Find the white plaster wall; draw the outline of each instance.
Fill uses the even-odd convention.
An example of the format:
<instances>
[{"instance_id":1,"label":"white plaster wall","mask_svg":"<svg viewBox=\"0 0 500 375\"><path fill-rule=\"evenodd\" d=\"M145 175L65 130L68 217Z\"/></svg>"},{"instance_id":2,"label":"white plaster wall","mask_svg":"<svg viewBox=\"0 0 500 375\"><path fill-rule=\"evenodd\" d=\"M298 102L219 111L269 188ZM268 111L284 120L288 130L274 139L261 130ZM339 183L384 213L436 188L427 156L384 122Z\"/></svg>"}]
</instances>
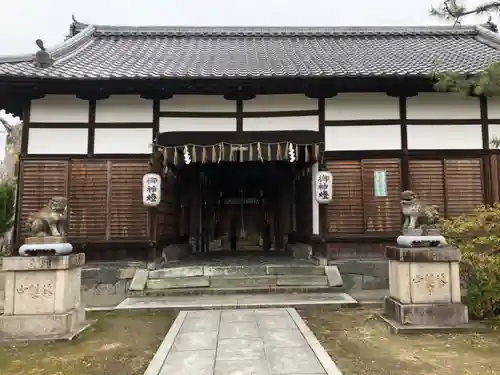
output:
<instances>
[{"instance_id":1,"label":"white plaster wall","mask_svg":"<svg viewBox=\"0 0 500 375\"><path fill-rule=\"evenodd\" d=\"M196 132L197 131L236 131L236 118L184 118L160 117L159 128L160 133L163 132L188 131Z\"/></svg>"},{"instance_id":2,"label":"white plaster wall","mask_svg":"<svg viewBox=\"0 0 500 375\"><path fill-rule=\"evenodd\" d=\"M160 101L160 111L191 112L236 112L236 101L232 100L226 100L223 96L207 95L174 95L171 99Z\"/></svg>"},{"instance_id":3,"label":"white plaster wall","mask_svg":"<svg viewBox=\"0 0 500 375\"><path fill-rule=\"evenodd\" d=\"M115 95L108 98L109 99L98 100L96 104L96 123L144 122L153 122L153 100L142 99L139 95Z\"/></svg>"},{"instance_id":4,"label":"white plaster wall","mask_svg":"<svg viewBox=\"0 0 500 375\"><path fill-rule=\"evenodd\" d=\"M259 95L252 99L243 102L243 112L262 112L281 111L304 110L318 110L319 108L318 99L313 99L301 94L293 94L279 95Z\"/></svg>"},{"instance_id":5,"label":"white plaster wall","mask_svg":"<svg viewBox=\"0 0 500 375\"><path fill-rule=\"evenodd\" d=\"M442 149L482 149L482 134L480 125L407 125L408 143L408 149L427 149L431 150Z\"/></svg>"},{"instance_id":6,"label":"white plaster wall","mask_svg":"<svg viewBox=\"0 0 500 375\"><path fill-rule=\"evenodd\" d=\"M95 129L95 133L94 154L146 154L151 153L152 149L151 146L153 134L153 130L144 128L128 128L114 129L103 128L99 129Z\"/></svg>"},{"instance_id":7,"label":"white plaster wall","mask_svg":"<svg viewBox=\"0 0 500 375\"><path fill-rule=\"evenodd\" d=\"M306 130L319 131L319 120L318 116L295 116L293 117L278 117L256 118L243 118L243 131L297 131Z\"/></svg>"},{"instance_id":8,"label":"white plaster wall","mask_svg":"<svg viewBox=\"0 0 500 375\"><path fill-rule=\"evenodd\" d=\"M488 99L487 97L488 117L490 119L500 119L500 97L489 97Z\"/></svg>"},{"instance_id":9,"label":"white plaster wall","mask_svg":"<svg viewBox=\"0 0 500 375\"><path fill-rule=\"evenodd\" d=\"M458 94L450 93L439 93L421 93L414 97L407 98L407 119L414 119L480 119L480 108L479 99L475 97L470 97Z\"/></svg>"},{"instance_id":10,"label":"white plaster wall","mask_svg":"<svg viewBox=\"0 0 500 375\"><path fill-rule=\"evenodd\" d=\"M374 125L370 126L325 126L325 151L346 151L369 150L396 150L401 149L401 134L399 125Z\"/></svg>"},{"instance_id":11,"label":"white plaster wall","mask_svg":"<svg viewBox=\"0 0 500 375\"><path fill-rule=\"evenodd\" d=\"M373 120L396 119L400 119L399 106L399 98L391 97L383 93L344 93L332 98L325 99L325 119L333 121L364 120Z\"/></svg>"},{"instance_id":12,"label":"white plaster wall","mask_svg":"<svg viewBox=\"0 0 500 375\"><path fill-rule=\"evenodd\" d=\"M37 99L31 101L30 116L30 122L33 123L41 122L52 123L88 123L89 119L89 100L82 100L73 95L48 95L43 98Z\"/></svg>"},{"instance_id":13,"label":"white plaster wall","mask_svg":"<svg viewBox=\"0 0 500 375\"><path fill-rule=\"evenodd\" d=\"M29 128L28 145L28 154L87 154L88 142L88 129L84 128Z\"/></svg>"}]
</instances>

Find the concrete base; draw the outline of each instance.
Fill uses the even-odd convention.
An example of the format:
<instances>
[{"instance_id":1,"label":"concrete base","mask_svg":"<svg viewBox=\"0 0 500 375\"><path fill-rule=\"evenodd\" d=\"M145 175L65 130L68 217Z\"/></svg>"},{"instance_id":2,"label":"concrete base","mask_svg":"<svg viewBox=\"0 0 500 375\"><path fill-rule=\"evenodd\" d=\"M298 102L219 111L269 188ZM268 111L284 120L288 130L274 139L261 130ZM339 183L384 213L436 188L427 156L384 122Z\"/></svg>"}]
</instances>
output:
<instances>
[{"instance_id":1,"label":"concrete base","mask_svg":"<svg viewBox=\"0 0 500 375\"><path fill-rule=\"evenodd\" d=\"M459 332L475 326L468 323L468 308L461 302L459 269L460 253L456 248L402 248L390 246L386 250L386 256L389 261L390 281L390 296L385 298L383 319L390 325L392 331L399 332L405 330L409 332L431 332L440 331Z\"/></svg>"},{"instance_id":2,"label":"concrete base","mask_svg":"<svg viewBox=\"0 0 500 375\"><path fill-rule=\"evenodd\" d=\"M81 268L85 261L84 253L64 256L12 257L4 258L2 267L6 278L4 313L0 318L0 338L4 340L28 340L52 337L54 339L73 336L88 324L85 317L85 310L81 302Z\"/></svg>"},{"instance_id":3,"label":"concrete base","mask_svg":"<svg viewBox=\"0 0 500 375\"><path fill-rule=\"evenodd\" d=\"M85 319L85 308L79 309L60 314L30 315L18 315L4 316L0 317L0 342L5 342L35 340L70 340L91 326L96 321L89 321Z\"/></svg>"},{"instance_id":4,"label":"concrete base","mask_svg":"<svg viewBox=\"0 0 500 375\"><path fill-rule=\"evenodd\" d=\"M492 331L485 324L475 322L463 324L455 326L442 326L420 325L408 325L402 324L395 320L388 317L384 314L376 314L379 319L386 323L392 334L403 334L410 335L408 334L443 333L484 333Z\"/></svg>"},{"instance_id":5,"label":"concrete base","mask_svg":"<svg viewBox=\"0 0 500 375\"><path fill-rule=\"evenodd\" d=\"M444 326L458 326L468 323L468 314L467 307L461 303L435 304L404 304L390 297L386 297L384 303L384 315L389 318L403 325Z\"/></svg>"}]
</instances>

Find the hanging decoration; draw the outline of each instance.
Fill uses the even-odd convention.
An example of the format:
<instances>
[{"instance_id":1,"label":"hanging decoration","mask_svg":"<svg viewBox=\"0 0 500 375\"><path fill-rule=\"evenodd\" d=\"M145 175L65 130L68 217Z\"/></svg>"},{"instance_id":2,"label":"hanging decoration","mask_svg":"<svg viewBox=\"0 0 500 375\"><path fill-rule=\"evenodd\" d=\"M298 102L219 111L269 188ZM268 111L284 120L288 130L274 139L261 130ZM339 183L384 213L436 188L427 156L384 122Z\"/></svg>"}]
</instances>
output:
<instances>
[{"instance_id":1,"label":"hanging decoration","mask_svg":"<svg viewBox=\"0 0 500 375\"><path fill-rule=\"evenodd\" d=\"M184 154L183 152L184 160L185 164L188 165L192 162L191 157L189 151L188 146L184 146Z\"/></svg>"},{"instance_id":2,"label":"hanging decoration","mask_svg":"<svg viewBox=\"0 0 500 375\"><path fill-rule=\"evenodd\" d=\"M142 181L142 196L144 205L150 207L154 207L159 205L161 201L161 176L156 173L148 173L143 176Z\"/></svg>"},{"instance_id":3,"label":"hanging decoration","mask_svg":"<svg viewBox=\"0 0 500 375\"><path fill-rule=\"evenodd\" d=\"M306 163L318 161L320 156L320 147L321 143L305 144L301 144L286 142L277 142L273 143L265 142L239 143L235 144L224 142L211 145L205 145L189 144L178 146L162 146L158 144L153 144L152 146L163 151L164 161L175 165L179 165L179 153L183 155L184 162L187 166L192 163L201 162L201 163L231 161L237 162L254 161L282 161L287 160L292 163L299 162L304 162Z\"/></svg>"},{"instance_id":4,"label":"hanging decoration","mask_svg":"<svg viewBox=\"0 0 500 375\"><path fill-rule=\"evenodd\" d=\"M333 195L333 177L331 173L327 171L320 171L315 174L314 180L314 185L315 197L316 201L320 204L326 204L332 201Z\"/></svg>"},{"instance_id":5,"label":"hanging decoration","mask_svg":"<svg viewBox=\"0 0 500 375\"><path fill-rule=\"evenodd\" d=\"M294 146L291 142L288 147L289 159L290 162L293 163L296 161L296 156Z\"/></svg>"}]
</instances>

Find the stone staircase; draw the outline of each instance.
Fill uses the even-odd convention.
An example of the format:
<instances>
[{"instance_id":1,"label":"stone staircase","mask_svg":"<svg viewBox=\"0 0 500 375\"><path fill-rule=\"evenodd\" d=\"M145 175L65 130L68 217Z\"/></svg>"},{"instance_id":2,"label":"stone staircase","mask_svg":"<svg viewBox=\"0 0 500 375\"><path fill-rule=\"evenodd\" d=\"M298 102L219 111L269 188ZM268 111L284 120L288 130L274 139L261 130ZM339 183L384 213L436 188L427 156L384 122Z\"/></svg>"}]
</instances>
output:
<instances>
[{"instance_id":1,"label":"stone staircase","mask_svg":"<svg viewBox=\"0 0 500 375\"><path fill-rule=\"evenodd\" d=\"M154 270L137 269L128 292L129 297L150 296L164 296L194 294L196 295L278 293L309 293L343 291L342 284L342 279L336 266L304 265L240 265L224 266L210 265L184 266L163 268Z\"/></svg>"}]
</instances>

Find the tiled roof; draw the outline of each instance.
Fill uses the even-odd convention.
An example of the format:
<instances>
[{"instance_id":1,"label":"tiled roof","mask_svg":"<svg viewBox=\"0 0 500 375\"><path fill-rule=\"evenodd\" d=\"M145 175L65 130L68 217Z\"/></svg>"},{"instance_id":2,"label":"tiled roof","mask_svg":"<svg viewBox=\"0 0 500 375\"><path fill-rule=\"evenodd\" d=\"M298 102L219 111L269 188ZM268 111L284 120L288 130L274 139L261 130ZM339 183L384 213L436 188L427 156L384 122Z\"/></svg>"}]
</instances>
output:
<instances>
[{"instance_id":1,"label":"tiled roof","mask_svg":"<svg viewBox=\"0 0 500 375\"><path fill-rule=\"evenodd\" d=\"M74 23L72 27L73 36L57 49L49 51L55 63L47 68L39 68L35 66L32 55L12 57L0 57L0 77L52 78L57 79L131 79L188 78L214 78L327 77L420 76L425 76L437 71L453 71L473 73L494 62L500 62L500 35L479 26L463 27L362 27L358 28L310 27L146 27L100 26Z\"/></svg>"}]
</instances>

